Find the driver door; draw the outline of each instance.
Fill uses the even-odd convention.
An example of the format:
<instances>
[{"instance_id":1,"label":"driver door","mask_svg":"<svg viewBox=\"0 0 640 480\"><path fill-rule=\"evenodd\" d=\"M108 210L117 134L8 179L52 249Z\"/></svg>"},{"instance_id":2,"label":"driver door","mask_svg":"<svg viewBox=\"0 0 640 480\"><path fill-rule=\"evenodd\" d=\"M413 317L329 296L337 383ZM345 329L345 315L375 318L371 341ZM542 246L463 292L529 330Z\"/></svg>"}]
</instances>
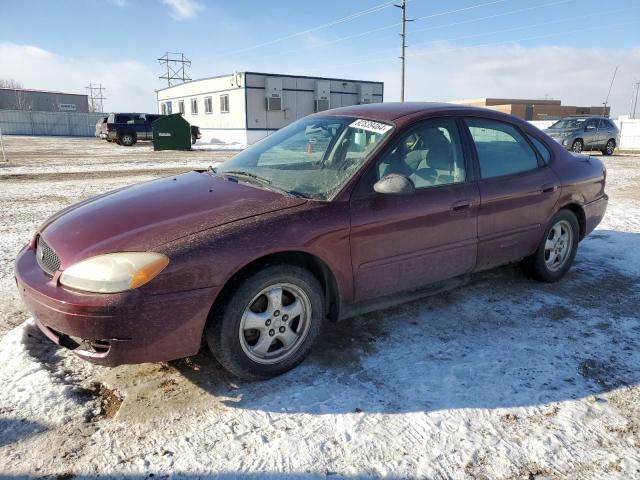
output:
<instances>
[{"instance_id":1,"label":"driver door","mask_svg":"<svg viewBox=\"0 0 640 480\"><path fill-rule=\"evenodd\" d=\"M470 181L456 120L447 118L421 122L402 135L365 173L352 197L351 206L351 252L356 301L362 301L420 287L470 272L475 267L477 247L477 218L479 203L479 193L476 181ZM379 194L373 191L373 184L388 173L397 173L408 177L414 184L415 192L407 194Z\"/></svg>"}]
</instances>

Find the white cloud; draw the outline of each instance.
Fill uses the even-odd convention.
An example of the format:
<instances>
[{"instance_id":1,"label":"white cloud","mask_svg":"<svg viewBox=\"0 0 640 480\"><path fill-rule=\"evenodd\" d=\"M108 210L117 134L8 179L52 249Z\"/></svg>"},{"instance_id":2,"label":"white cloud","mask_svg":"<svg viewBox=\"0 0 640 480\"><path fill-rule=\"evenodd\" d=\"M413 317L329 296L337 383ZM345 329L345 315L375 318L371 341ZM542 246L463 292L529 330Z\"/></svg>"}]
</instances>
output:
<instances>
[{"instance_id":1,"label":"white cloud","mask_svg":"<svg viewBox=\"0 0 640 480\"><path fill-rule=\"evenodd\" d=\"M3 67L2 76L13 78L23 83L26 88L53 90L84 94L89 83L102 83L106 88L105 95L107 99L104 104L106 111L140 111L153 112L157 110L154 88L158 83L156 73L145 65L133 60L109 61L94 59L78 59L61 56L34 46L0 42L0 63Z\"/></svg>"},{"instance_id":2,"label":"white cloud","mask_svg":"<svg viewBox=\"0 0 640 480\"><path fill-rule=\"evenodd\" d=\"M168 5L170 9L170 16L176 20L180 21L194 18L198 12L203 11L205 6L194 0L162 0L164 4Z\"/></svg>"},{"instance_id":3,"label":"white cloud","mask_svg":"<svg viewBox=\"0 0 640 480\"><path fill-rule=\"evenodd\" d=\"M598 48L582 49L549 46L527 47L516 45L493 46L480 48L460 49L446 42L421 49L410 49L407 64L406 99L418 101L443 101L468 98L487 97L510 98L550 98L562 100L563 105L600 106L605 99L615 67L619 67L609 101L613 116L628 114L632 83L640 70L640 47L624 50L611 50ZM385 80L385 101L399 100L399 60L389 60L383 68L372 63L355 66L359 77Z\"/></svg>"}]
</instances>

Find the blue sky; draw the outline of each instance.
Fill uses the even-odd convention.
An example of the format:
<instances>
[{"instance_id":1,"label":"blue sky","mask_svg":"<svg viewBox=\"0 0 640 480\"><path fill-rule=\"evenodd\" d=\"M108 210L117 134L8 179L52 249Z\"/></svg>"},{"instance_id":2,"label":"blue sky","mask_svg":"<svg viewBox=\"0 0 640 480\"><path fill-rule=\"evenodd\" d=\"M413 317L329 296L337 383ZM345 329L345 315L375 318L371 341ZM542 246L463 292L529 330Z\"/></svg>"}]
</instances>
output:
<instances>
[{"instance_id":1,"label":"blue sky","mask_svg":"<svg viewBox=\"0 0 640 480\"><path fill-rule=\"evenodd\" d=\"M31 88L52 88L78 91L91 81L106 84L109 109L126 109L130 105L155 109L153 90L162 86L157 58L167 50L184 52L193 63L189 74L194 78L246 70L384 80L387 100L397 100L398 83L399 10L382 0L335 1L311 2L287 0L256 1L152 0L104 0L66 1L0 0L0 78L15 78ZM615 66L620 67L611 100L618 113L625 113L634 77L640 78L640 0L450 0L446 2L412 0L407 3L408 17L421 19L408 24L407 96L409 100L443 100L484 96L555 97L567 104L601 104ZM377 11L334 25L269 43L378 5Z\"/></svg>"}]
</instances>

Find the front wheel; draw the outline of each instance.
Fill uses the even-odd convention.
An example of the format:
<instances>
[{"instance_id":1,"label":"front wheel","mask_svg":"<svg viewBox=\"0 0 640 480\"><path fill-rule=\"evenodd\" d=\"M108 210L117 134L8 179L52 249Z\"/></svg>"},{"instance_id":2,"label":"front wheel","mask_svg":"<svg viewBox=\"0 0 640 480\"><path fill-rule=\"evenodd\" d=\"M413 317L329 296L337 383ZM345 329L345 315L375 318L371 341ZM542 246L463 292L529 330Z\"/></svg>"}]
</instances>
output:
<instances>
[{"instance_id":1,"label":"front wheel","mask_svg":"<svg viewBox=\"0 0 640 480\"><path fill-rule=\"evenodd\" d=\"M237 288L220 311L213 312L205 332L207 344L215 357L224 368L236 376L248 380L266 379L283 373L295 367L307 356L320 332L324 317L322 288L316 278L304 268L288 265L276 265L267 267L245 279L241 286Z\"/></svg>"},{"instance_id":2,"label":"front wheel","mask_svg":"<svg viewBox=\"0 0 640 480\"><path fill-rule=\"evenodd\" d=\"M572 151L576 153L581 153L583 149L584 145L582 140L580 139L578 139L574 141L572 147Z\"/></svg>"},{"instance_id":3,"label":"front wheel","mask_svg":"<svg viewBox=\"0 0 640 480\"><path fill-rule=\"evenodd\" d=\"M576 255L579 238L579 224L574 212L564 209L556 213L551 220L542 240L535 253L523 260L522 266L526 274L535 279L546 282L555 282L561 279L569 269Z\"/></svg>"}]
</instances>

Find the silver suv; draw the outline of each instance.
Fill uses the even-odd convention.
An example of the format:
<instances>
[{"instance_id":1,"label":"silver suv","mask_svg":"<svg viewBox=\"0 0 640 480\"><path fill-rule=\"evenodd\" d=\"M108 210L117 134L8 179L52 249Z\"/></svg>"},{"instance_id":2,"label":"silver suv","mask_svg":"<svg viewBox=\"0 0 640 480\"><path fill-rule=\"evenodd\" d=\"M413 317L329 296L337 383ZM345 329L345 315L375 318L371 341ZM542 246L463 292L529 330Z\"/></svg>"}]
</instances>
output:
<instances>
[{"instance_id":1,"label":"silver suv","mask_svg":"<svg viewBox=\"0 0 640 480\"><path fill-rule=\"evenodd\" d=\"M587 150L599 150L605 155L612 155L619 142L619 131L613 121L608 118L602 117L570 117L559 120L543 131L567 149L577 153Z\"/></svg>"}]
</instances>

